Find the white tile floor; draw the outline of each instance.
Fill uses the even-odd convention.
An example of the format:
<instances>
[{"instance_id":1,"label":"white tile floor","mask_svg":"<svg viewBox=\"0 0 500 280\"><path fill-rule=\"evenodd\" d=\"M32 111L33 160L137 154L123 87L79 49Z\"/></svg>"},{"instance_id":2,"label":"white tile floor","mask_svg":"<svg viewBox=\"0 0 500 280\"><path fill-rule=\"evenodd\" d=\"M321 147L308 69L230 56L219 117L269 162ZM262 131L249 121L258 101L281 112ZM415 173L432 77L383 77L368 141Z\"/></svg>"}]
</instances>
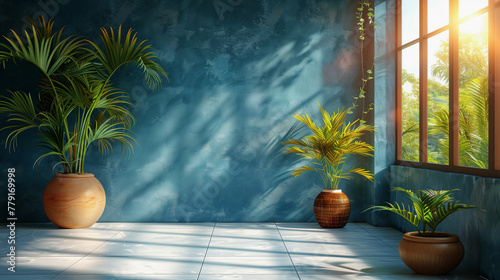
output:
<instances>
[{"instance_id":1,"label":"white tile floor","mask_svg":"<svg viewBox=\"0 0 500 280\"><path fill-rule=\"evenodd\" d=\"M58 229L51 224L21 224L16 228L16 273L8 271L7 257L8 251L7 237L9 233L4 224L0 232L0 279L166 279L189 280L240 279L275 280L366 279L482 279L459 270L450 275L441 277L427 277L414 274L399 258L397 249L402 233L391 228L379 228L360 223L349 223L344 229L323 229L315 223L195 223L183 224L161 223L98 223L90 228L72 230Z\"/></svg>"}]
</instances>

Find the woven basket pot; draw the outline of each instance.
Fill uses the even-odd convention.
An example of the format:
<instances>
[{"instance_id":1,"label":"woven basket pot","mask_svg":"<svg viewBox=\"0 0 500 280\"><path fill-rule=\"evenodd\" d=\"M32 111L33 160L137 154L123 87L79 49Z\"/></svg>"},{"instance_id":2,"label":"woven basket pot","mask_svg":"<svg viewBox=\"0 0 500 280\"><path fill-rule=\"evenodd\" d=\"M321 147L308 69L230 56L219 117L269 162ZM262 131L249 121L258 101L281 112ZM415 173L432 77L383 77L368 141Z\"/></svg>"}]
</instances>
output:
<instances>
[{"instance_id":1,"label":"woven basket pot","mask_svg":"<svg viewBox=\"0 0 500 280\"><path fill-rule=\"evenodd\" d=\"M344 227L347 223L349 219L350 215L350 202L347 196L339 189L335 190L329 190L325 189L317 196L314 202L314 210L315 216L319 225L324 228L340 228Z\"/></svg>"},{"instance_id":2,"label":"woven basket pot","mask_svg":"<svg viewBox=\"0 0 500 280\"><path fill-rule=\"evenodd\" d=\"M421 237L417 231L405 233L402 240L399 245L399 254L404 263L411 269L419 274L434 275L440 275L447 274L458 266L464 257L464 248L457 235L450 233L435 232L432 237Z\"/></svg>"},{"instance_id":3,"label":"woven basket pot","mask_svg":"<svg viewBox=\"0 0 500 280\"><path fill-rule=\"evenodd\" d=\"M106 202L105 192L100 182L91 173L79 174L67 174L57 173L53 179L49 182L44 191L43 202L44 210L48 218L56 225L62 228L84 228L89 227L95 223L101 216L104 210Z\"/></svg>"}]
</instances>

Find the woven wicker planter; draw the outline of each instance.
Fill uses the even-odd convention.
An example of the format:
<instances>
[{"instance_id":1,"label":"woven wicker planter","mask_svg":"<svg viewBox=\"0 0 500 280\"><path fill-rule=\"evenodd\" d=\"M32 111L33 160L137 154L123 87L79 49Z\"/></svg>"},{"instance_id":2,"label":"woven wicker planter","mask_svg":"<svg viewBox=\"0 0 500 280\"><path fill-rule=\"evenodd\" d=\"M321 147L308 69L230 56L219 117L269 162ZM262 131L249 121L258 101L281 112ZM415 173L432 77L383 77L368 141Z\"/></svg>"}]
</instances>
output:
<instances>
[{"instance_id":1,"label":"woven wicker planter","mask_svg":"<svg viewBox=\"0 0 500 280\"><path fill-rule=\"evenodd\" d=\"M402 240L399 245L399 253L401 258L406 265L414 271L420 274L433 275L440 275L447 274L458 266L464 257L464 248L457 235L449 233L435 232L432 237L420 237L417 231L405 233Z\"/></svg>"},{"instance_id":2,"label":"woven wicker planter","mask_svg":"<svg viewBox=\"0 0 500 280\"><path fill-rule=\"evenodd\" d=\"M344 227L347 223L349 219L350 215L350 202L347 196L340 190L328 190L324 189L316 198L314 204L314 210L315 216L319 225L324 228L340 228Z\"/></svg>"}]
</instances>

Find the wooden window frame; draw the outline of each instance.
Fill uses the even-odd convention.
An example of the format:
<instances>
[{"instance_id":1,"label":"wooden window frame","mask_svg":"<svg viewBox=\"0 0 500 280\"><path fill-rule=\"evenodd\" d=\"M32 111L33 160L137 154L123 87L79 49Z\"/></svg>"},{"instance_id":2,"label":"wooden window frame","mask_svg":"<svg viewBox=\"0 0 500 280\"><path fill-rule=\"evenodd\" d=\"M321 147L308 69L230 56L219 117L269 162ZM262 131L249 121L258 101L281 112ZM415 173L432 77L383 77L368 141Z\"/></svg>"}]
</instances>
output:
<instances>
[{"instance_id":1,"label":"wooden window frame","mask_svg":"<svg viewBox=\"0 0 500 280\"><path fill-rule=\"evenodd\" d=\"M402 45L402 0L396 0L396 41L397 45L396 52L396 108L395 112L396 128L396 164L405 166L488 177L500 178L500 50L500 41L495 40L494 34L500 33L500 0L489 0L488 6L459 20L458 0L449 0L450 24L429 33L427 29L427 6L428 0L419 0L419 38ZM489 32L488 45L489 80L489 136L488 169L459 166L459 140L458 121L459 72L458 57L459 24L484 13L488 13ZM449 65L450 69L449 90L449 112L450 116L449 131L450 135L449 158L448 164L437 164L428 162L427 94L428 57L427 48L428 38L449 29ZM402 160L402 52L406 47L419 43L419 64L419 162Z\"/></svg>"}]
</instances>

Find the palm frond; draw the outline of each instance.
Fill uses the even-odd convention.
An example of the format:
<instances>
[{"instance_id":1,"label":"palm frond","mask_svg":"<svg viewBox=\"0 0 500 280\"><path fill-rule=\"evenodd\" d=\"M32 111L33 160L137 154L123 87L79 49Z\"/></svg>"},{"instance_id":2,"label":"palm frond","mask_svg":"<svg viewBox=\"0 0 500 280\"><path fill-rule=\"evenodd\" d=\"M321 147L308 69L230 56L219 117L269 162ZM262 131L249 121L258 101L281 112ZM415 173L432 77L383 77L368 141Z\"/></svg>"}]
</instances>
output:
<instances>
[{"instance_id":1,"label":"palm frond","mask_svg":"<svg viewBox=\"0 0 500 280\"><path fill-rule=\"evenodd\" d=\"M122 146L128 153L133 152L133 147L132 142L136 142L133 137L128 134L131 131L127 129L120 122L114 123L111 118L109 118L104 120L100 123L96 123L95 129L91 130L89 128L89 134L86 145L90 145L93 141L98 141L99 148L101 152L106 153L112 150L111 142L115 141L119 142Z\"/></svg>"},{"instance_id":2,"label":"palm frond","mask_svg":"<svg viewBox=\"0 0 500 280\"><path fill-rule=\"evenodd\" d=\"M52 21L46 22L42 18L40 21L41 28L37 26L34 21L30 20L31 26L21 34L11 30L14 39L4 37L8 44L2 44L3 50L1 53L4 59L23 60L31 63L35 65L44 73L48 76L53 75L59 68L76 54L82 52L81 48L84 44L83 40L76 36L70 36L61 40L62 29L52 34Z\"/></svg>"},{"instance_id":3,"label":"palm frond","mask_svg":"<svg viewBox=\"0 0 500 280\"><path fill-rule=\"evenodd\" d=\"M11 92L12 97L0 96L0 114L4 113L8 114L7 122L9 123L13 122L14 124L2 127L0 130L9 130L11 131L6 138L5 147L13 151L17 145L17 138L22 133L33 128L37 128L39 124L36 119L37 114L32 100L31 95L23 92L18 91L16 92Z\"/></svg>"},{"instance_id":4,"label":"palm frond","mask_svg":"<svg viewBox=\"0 0 500 280\"><path fill-rule=\"evenodd\" d=\"M16 114L28 116L34 118L36 114L35 107L32 100L31 95L20 91L10 92L13 97L0 96L0 113Z\"/></svg>"},{"instance_id":5,"label":"palm frond","mask_svg":"<svg viewBox=\"0 0 500 280\"><path fill-rule=\"evenodd\" d=\"M429 189L427 190L419 190L415 193L410 190L408 190L398 187L396 187L391 190L405 193L406 197L412 201L413 205L413 209L405 209L405 205L401 206L396 202L395 205L388 203L389 206L372 206L366 209L365 211L369 210L378 211L384 210L393 212L401 216L411 222L414 227L423 235L426 235L429 227L431 230L431 234L435 232L437 226L447 218L451 214L461 210L472 209L483 211L484 210L472 205L463 204L453 200L452 193L459 189L456 189L437 191ZM418 229L421 222L422 224L422 230Z\"/></svg>"},{"instance_id":6,"label":"palm frond","mask_svg":"<svg viewBox=\"0 0 500 280\"><path fill-rule=\"evenodd\" d=\"M353 168L346 172L349 173L355 173L364 177L373 182L374 182L374 177L372 173L368 170L360 168Z\"/></svg>"},{"instance_id":7,"label":"palm frond","mask_svg":"<svg viewBox=\"0 0 500 280\"><path fill-rule=\"evenodd\" d=\"M357 174L373 181L373 175L370 171L360 168L352 168L348 171L343 171L344 164L348 155L373 156L374 147L366 142L358 141L365 133L374 131L375 127L364 124L359 124L358 121L352 122L347 122L347 115L348 110L339 110L331 115L319 105L322 118L323 127L318 127L310 118L307 114L294 116L297 120L301 122L311 130L312 134L299 139L292 139L281 143L286 146L286 153L293 153L298 154L304 158L311 160L313 164L321 167L315 168L304 166L294 171L292 175L297 176L306 171L314 171L320 174L327 189L336 189L341 179L352 179L351 174Z\"/></svg>"},{"instance_id":8,"label":"palm frond","mask_svg":"<svg viewBox=\"0 0 500 280\"><path fill-rule=\"evenodd\" d=\"M475 206L463 204L459 203L459 201L454 201L440 206L433 212L428 216L425 218L426 222L432 230L432 232L434 232L437 226L442 222L451 214L461 210L470 209L476 209L481 211L485 211Z\"/></svg>"},{"instance_id":9,"label":"palm frond","mask_svg":"<svg viewBox=\"0 0 500 280\"><path fill-rule=\"evenodd\" d=\"M112 27L109 32L105 28L101 28L102 33L100 37L104 46L104 50L92 41L88 41L94 49L87 49L94 57L96 57L100 64L93 64L98 67L102 66L103 70L107 72L107 77L111 76L120 68L129 64L136 64L143 70L144 76L149 86L154 89L161 85L162 77L168 78L165 71L156 60L159 58L151 51L151 45L146 45L146 41L137 42L137 33L133 33L133 29L129 29L122 42L122 30L120 25L116 37Z\"/></svg>"},{"instance_id":10,"label":"palm frond","mask_svg":"<svg viewBox=\"0 0 500 280\"><path fill-rule=\"evenodd\" d=\"M322 135L322 130L317 127L315 123L311 120L309 116L307 114L302 116L298 115L293 116L298 120L303 123L313 131L315 135Z\"/></svg>"},{"instance_id":11,"label":"palm frond","mask_svg":"<svg viewBox=\"0 0 500 280\"><path fill-rule=\"evenodd\" d=\"M362 212L370 210L375 211L389 211L394 213L402 217L408 221L414 226L418 229L418 227L421 222L421 218L413 212L410 208L406 209L404 205L401 205L396 202L394 204L388 203L386 203L390 206L371 206Z\"/></svg>"},{"instance_id":12,"label":"palm frond","mask_svg":"<svg viewBox=\"0 0 500 280\"><path fill-rule=\"evenodd\" d=\"M22 92L11 92L9 97L0 97L0 113L7 114L9 125L0 129L10 130L6 140L9 149L16 146L18 136L25 131L34 128L38 129L40 141L39 146L49 151L35 160L35 167L45 158L51 156L60 157L56 166L61 164L65 173L82 173L87 150L91 143L97 142L100 151L104 153L111 151L114 142L118 142L128 153L133 152L133 140L131 128L135 121L130 108L133 107L129 93L113 86L111 79L118 69L134 63L141 69L148 84L153 88L159 87L163 78L168 78L151 46L144 41L139 42L136 34L131 28L123 35L120 27L116 33L113 29L101 29L102 50L96 43L74 35L63 36L63 28L55 31L52 19L47 21L42 17L37 21L27 18L28 27L22 34L11 30L11 38L4 37L5 41L0 44L0 61L5 67L7 61L26 61L35 65L44 74L40 86L38 106L35 107L30 95Z\"/></svg>"},{"instance_id":13,"label":"palm frond","mask_svg":"<svg viewBox=\"0 0 500 280\"><path fill-rule=\"evenodd\" d=\"M299 175L306 171L316 171L316 170L308 166L303 166L300 168L295 170L292 174L294 177L300 176Z\"/></svg>"}]
</instances>

